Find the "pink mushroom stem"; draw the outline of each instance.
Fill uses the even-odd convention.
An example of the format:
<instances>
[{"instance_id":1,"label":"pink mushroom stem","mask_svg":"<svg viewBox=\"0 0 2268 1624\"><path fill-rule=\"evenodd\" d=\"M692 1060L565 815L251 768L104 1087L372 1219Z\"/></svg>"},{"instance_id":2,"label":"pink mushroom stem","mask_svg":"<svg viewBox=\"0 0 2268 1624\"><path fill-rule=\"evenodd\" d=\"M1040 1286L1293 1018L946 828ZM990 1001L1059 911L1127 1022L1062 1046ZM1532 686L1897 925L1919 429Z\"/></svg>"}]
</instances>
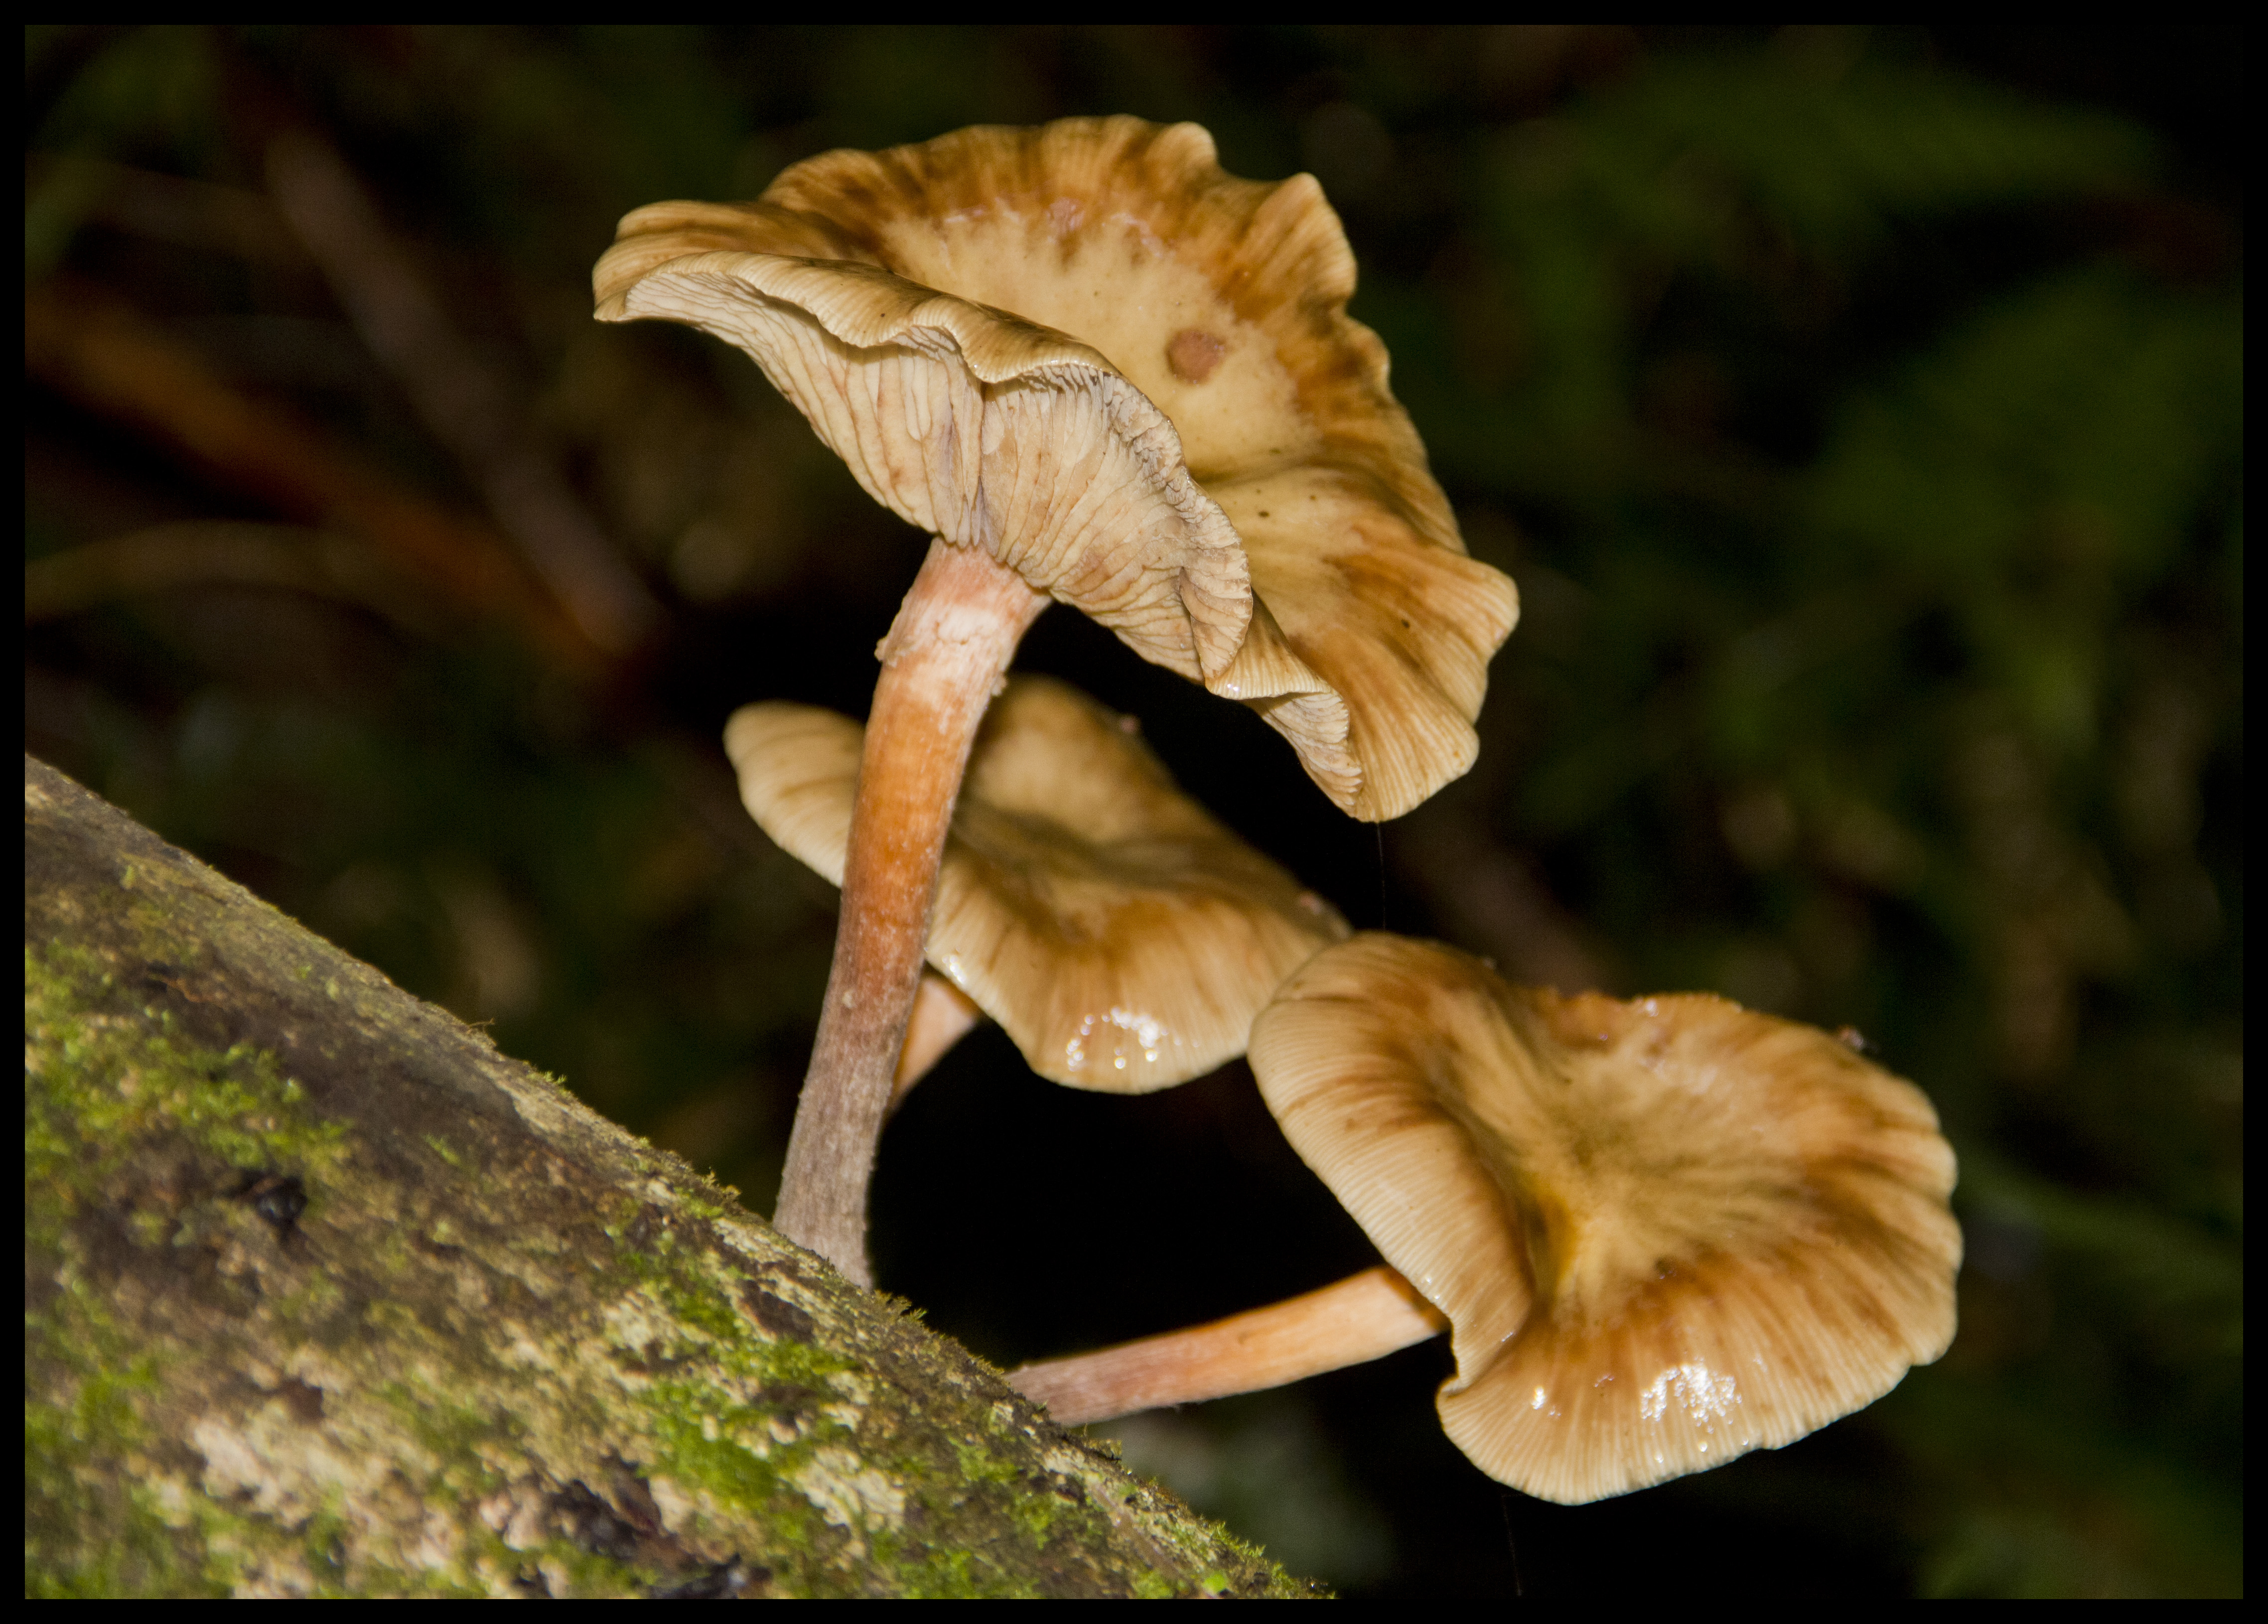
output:
<instances>
[{"instance_id":1,"label":"pink mushroom stem","mask_svg":"<svg viewBox=\"0 0 2268 1624\"><path fill-rule=\"evenodd\" d=\"M1078 1356L1024 1365L1010 1374L1011 1382L1027 1396L1047 1406L1056 1422L1069 1427L1160 1407L1270 1388L1384 1356L1447 1331L1449 1322L1397 1272L1383 1264L1302 1296L1208 1324Z\"/></svg>"},{"instance_id":2,"label":"pink mushroom stem","mask_svg":"<svg viewBox=\"0 0 2268 1624\"><path fill-rule=\"evenodd\" d=\"M917 988L945 841L976 730L1024 632L1050 600L982 551L935 540L878 655L882 663L865 733L830 976L808 1072L789 1144L774 1224L786 1237L821 1253L860 1284L872 1283L865 1245L867 1194L877 1139L888 1106Z\"/></svg>"},{"instance_id":3,"label":"pink mushroom stem","mask_svg":"<svg viewBox=\"0 0 2268 1624\"><path fill-rule=\"evenodd\" d=\"M905 1040L895 1074L893 1092L885 1115L894 1115L914 1088L964 1036L984 1018L982 1010L950 981L933 973L924 973L910 1012Z\"/></svg>"}]
</instances>

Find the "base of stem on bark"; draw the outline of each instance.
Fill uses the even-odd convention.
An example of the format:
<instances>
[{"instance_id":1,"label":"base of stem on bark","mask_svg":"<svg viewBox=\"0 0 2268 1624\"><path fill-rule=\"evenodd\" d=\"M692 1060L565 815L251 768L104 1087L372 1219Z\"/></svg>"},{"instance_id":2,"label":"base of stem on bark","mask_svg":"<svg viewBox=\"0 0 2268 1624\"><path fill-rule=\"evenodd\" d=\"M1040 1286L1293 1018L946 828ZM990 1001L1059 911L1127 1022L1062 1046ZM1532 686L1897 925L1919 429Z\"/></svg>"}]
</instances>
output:
<instances>
[{"instance_id":1,"label":"base of stem on bark","mask_svg":"<svg viewBox=\"0 0 2268 1624\"><path fill-rule=\"evenodd\" d=\"M821 1253L859 1284L873 1282L865 1246L867 1187L917 988L945 841L975 734L1025 631L1050 600L984 553L935 540L878 654L883 664L866 729L831 973L811 1062L789 1144L774 1224L790 1238Z\"/></svg>"}]
</instances>

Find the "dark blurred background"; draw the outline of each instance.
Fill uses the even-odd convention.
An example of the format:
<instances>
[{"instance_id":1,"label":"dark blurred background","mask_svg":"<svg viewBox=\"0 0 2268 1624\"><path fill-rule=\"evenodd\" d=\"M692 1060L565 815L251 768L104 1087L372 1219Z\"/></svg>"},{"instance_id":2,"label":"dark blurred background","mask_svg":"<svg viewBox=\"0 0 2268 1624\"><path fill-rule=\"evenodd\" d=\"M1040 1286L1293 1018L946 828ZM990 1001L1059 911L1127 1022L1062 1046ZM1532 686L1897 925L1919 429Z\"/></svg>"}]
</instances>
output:
<instances>
[{"instance_id":1,"label":"dark blurred background","mask_svg":"<svg viewBox=\"0 0 2268 1624\"><path fill-rule=\"evenodd\" d=\"M622 212L651 200L747 197L802 156L925 138L967 123L1121 112L1205 123L1234 173L1321 178L1363 266L1354 313L1377 329L1475 553L1518 578L1526 614L1495 668L1475 772L1383 834L1336 814L1256 717L1151 668L1076 614L1045 616L1020 658L1131 712L1190 790L1364 924L1450 939L1529 981L1638 992L1701 988L1865 1038L1935 1099L1962 1158L1962 1332L1950 1355L1867 1411L1788 1449L1607 1504L1566 1510L1498 1488L1442 1439L1430 1406L1445 1348L1119 1428L1130 1458L1299 1569L1358 1594L2233 1594L2242 1590L2241 34L2238 31L682 31L33 28L26 35L26 746L769 1209L831 942L833 897L740 813L718 739L736 704L781 696L864 714L881 634L924 543L868 500L741 355L681 328L592 323L587 275ZM989 1031L954 1053L888 1129L876 1194L881 1283L1002 1363L1168 1327L1313 1287L1372 1260L1369 1246L1283 1144L1241 1065L1157 1098L1103 1099L1043 1084Z\"/></svg>"}]
</instances>

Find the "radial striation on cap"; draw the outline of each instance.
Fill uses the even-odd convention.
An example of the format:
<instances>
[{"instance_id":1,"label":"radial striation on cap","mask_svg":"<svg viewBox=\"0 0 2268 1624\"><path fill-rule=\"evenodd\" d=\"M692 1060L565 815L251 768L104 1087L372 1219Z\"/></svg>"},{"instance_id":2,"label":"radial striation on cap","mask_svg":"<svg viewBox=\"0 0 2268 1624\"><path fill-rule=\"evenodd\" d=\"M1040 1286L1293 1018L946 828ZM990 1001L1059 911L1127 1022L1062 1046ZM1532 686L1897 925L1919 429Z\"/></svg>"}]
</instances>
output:
<instances>
[{"instance_id":1,"label":"radial striation on cap","mask_svg":"<svg viewBox=\"0 0 2268 1624\"><path fill-rule=\"evenodd\" d=\"M1243 1053L1253 1018L1287 974L1348 930L1335 909L1191 802L1121 718L1062 683L1020 675L992 704L976 743L944 855L927 959L1004 1027L1035 1071L1059 1083L1103 1092L1141 1093L1189 1080ZM745 707L728 724L726 740L750 814L784 849L840 885L864 738L858 724L825 710L777 702Z\"/></svg>"},{"instance_id":2,"label":"radial striation on cap","mask_svg":"<svg viewBox=\"0 0 2268 1624\"><path fill-rule=\"evenodd\" d=\"M1293 975L1255 1024L1250 1056L1263 1093L1290 1140L1397 1268L1451 1319L1457 1372L1438 1398L1445 1429L1484 1471L1528 1493L1571 1504L1616 1495L1790 1442L1872 1401L1950 1344L1961 1240L1948 1205L1955 1165L1926 1098L1826 1033L1700 994L1622 1001L1511 988L1477 960L1436 945L1366 933L1320 954Z\"/></svg>"},{"instance_id":3,"label":"radial striation on cap","mask_svg":"<svg viewBox=\"0 0 2268 1624\"><path fill-rule=\"evenodd\" d=\"M659 317L697 324L749 351L880 502L956 545L984 546L1034 584L1109 626L1144 657L1252 706L1292 742L1310 775L1344 811L1369 819L1399 816L1470 766L1488 661L1518 614L1511 581L1469 556L1416 432L1388 386L1388 356L1374 334L1346 315L1356 269L1340 224L1311 176L1267 185L1226 175L1202 128L1114 118L1068 120L1032 129L982 127L880 153L831 151L791 167L752 204L660 203L631 213L594 275L601 320Z\"/></svg>"}]
</instances>

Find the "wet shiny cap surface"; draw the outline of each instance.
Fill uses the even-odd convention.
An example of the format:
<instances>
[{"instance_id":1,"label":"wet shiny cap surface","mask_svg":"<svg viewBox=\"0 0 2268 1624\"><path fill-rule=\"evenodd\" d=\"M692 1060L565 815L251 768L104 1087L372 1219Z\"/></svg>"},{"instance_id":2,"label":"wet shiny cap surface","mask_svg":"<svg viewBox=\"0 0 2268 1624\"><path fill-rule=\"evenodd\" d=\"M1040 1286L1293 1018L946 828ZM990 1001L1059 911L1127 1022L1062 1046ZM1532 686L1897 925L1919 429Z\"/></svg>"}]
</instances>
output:
<instances>
[{"instance_id":1,"label":"wet shiny cap surface","mask_svg":"<svg viewBox=\"0 0 2268 1624\"><path fill-rule=\"evenodd\" d=\"M1295 974L1256 1024L1250 1057L1263 1093L1290 1140L1401 1272L1451 1319L1458 1371L1438 1398L1448 1436L1491 1476L1539 1496L1572 1504L1609 1496L1786 1444L1874 1400L1951 1342L1961 1238L1948 1206L1955 1164L1926 1098L1827 1033L1701 994L1619 1000L1513 988L1476 959L1437 945L1367 933L1324 952Z\"/></svg>"},{"instance_id":2,"label":"wet shiny cap surface","mask_svg":"<svg viewBox=\"0 0 2268 1624\"><path fill-rule=\"evenodd\" d=\"M1336 911L1183 795L1125 719L1051 679L1016 676L992 705L976 744L944 856L926 957L1005 1030L1037 1073L1071 1086L1123 1094L1150 1091L1201 1076L1244 1051L1253 1018L1287 974L1348 930ZM772 702L742 709L725 737L751 815L784 849L839 885L847 846L864 731L854 721L814 708Z\"/></svg>"}]
</instances>

